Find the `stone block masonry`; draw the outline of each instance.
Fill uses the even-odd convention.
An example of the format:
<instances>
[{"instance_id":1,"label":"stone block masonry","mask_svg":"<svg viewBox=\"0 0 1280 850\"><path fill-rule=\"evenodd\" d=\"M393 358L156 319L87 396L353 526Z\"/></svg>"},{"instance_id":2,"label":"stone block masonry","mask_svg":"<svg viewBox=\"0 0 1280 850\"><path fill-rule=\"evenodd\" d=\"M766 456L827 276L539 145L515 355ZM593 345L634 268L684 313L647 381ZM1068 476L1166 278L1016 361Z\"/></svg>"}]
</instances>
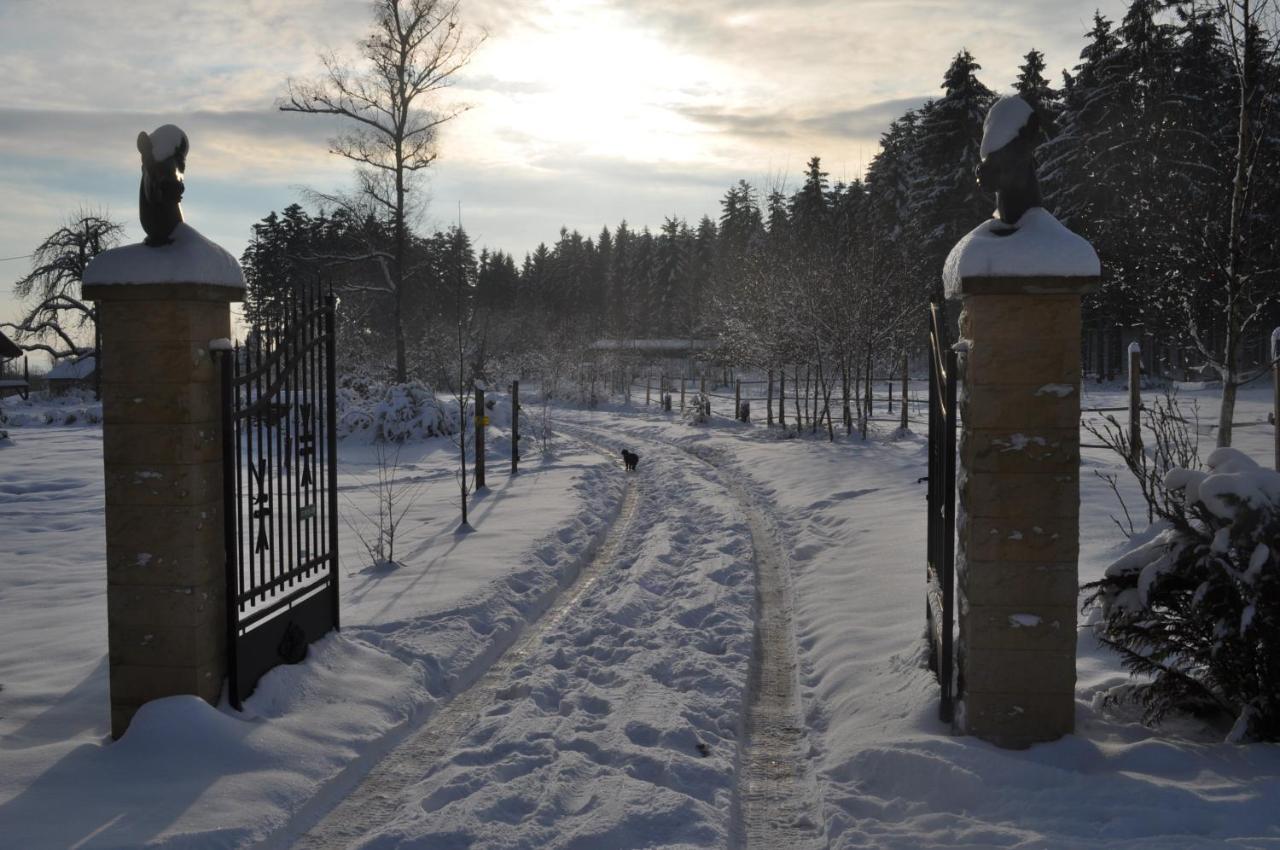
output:
<instances>
[{"instance_id":1,"label":"stone block masonry","mask_svg":"<svg viewBox=\"0 0 1280 850\"><path fill-rule=\"evenodd\" d=\"M226 675L225 554L223 544L222 470L219 381L209 342L231 336L229 302L241 300L243 289L223 284L85 284L84 297L98 303L102 344L102 377L108 592L108 627L112 736L122 736L139 706L150 700L178 694L193 694L216 704Z\"/></svg>"},{"instance_id":2,"label":"stone block masonry","mask_svg":"<svg viewBox=\"0 0 1280 850\"><path fill-rule=\"evenodd\" d=\"M993 279L967 278L959 286L963 304L959 331L968 348L961 360L959 498L957 592L959 619L957 654L959 708L955 719L959 730L1007 747L1023 747L1073 732L1079 516L1080 295L1097 285L1097 278L1057 279L1049 287L1038 277Z\"/></svg>"}]
</instances>

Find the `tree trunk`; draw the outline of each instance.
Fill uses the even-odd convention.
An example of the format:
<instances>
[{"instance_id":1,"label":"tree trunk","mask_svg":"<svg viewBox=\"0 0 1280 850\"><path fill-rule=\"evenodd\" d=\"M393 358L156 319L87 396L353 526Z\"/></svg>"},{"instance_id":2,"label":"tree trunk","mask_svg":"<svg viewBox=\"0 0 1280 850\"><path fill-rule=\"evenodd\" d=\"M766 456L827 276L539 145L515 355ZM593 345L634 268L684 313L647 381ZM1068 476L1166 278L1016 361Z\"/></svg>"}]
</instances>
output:
<instances>
[{"instance_id":1,"label":"tree trunk","mask_svg":"<svg viewBox=\"0 0 1280 850\"><path fill-rule=\"evenodd\" d=\"M794 401L794 409L798 433L804 426L800 395L800 383L798 366L795 367L793 376L795 387L795 392L793 393Z\"/></svg>"},{"instance_id":2,"label":"tree trunk","mask_svg":"<svg viewBox=\"0 0 1280 850\"><path fill-rule=\"evenodd\" d=\"M395 242L395 268L394 275L395 285L393 314L396 368L396 381L403 384L407 379L407 361L404 328L404 308L405 292L404 277L405 253L407 238L405 219L405 192L403 158L401 151L403 142L399 137L396 141L396 200L394 236ZM462 274L461 267L457 273Z\"/></svg>"},{"instance_id":3,"label":"tree trunk","mask_svg":"<svg viewBox=\"0 0 1280 850\"><path fill-rule=\"evenodd\" d=\"M846 359L842 358L841 370L842 388L842 421L846 431L846 437L852 434L852 416L850 404L850 386L849 365Z\"/></svg>"},{"instance_id":4,"label":"tree trunk","mask_svg":"<svg viewBox=\"0 0 1280 850\"><path fill-rule=\"evenodd\" d=\"M1251 72L1255 59L1257 40L1261 35L1255 31L1256 16L1249 0L1244 0L1240 5L1241 34L1242 43L1238 53L1239 90L1238 94L1237 139L1229 236L1229 253L1226 274L1226 318L1221 373L1223 384L1217 439L1218 447L1230 446L1232 442L1233 418L1239 380L1239 359L1243 319L1240 301L1242 296L1242 268L1244 257L1243 230L1247 210L1253 159L1250 120L1250 106L1254 93ZM1227 14L1235 14L1235 9L1229 9Z\"/></svg>"},{"instance_id":5,"label":"tree trunk","mask_svg":"<svg viewBox=\"0 0 1280 850\"><path fill-rule=\"evenodd\" d=\"M867 438L869 421L873 411L872 355L870 344L868 343L866 359L865 372L866 404L864 408L864 414L861 431L861 436L864 441Z\"/></svg>"}]
</instances>

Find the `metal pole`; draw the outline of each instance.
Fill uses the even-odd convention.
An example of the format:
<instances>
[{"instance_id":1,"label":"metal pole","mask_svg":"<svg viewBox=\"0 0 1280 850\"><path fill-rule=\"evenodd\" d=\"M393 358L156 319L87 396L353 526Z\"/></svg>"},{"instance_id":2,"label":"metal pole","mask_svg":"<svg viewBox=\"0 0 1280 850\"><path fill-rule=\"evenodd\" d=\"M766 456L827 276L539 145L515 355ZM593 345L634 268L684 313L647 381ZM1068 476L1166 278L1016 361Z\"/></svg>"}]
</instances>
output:
<instances>
[{"instance_id":1,"label":"metal pole","mask_svg":"<svg viewBox=\"0 0 1280 850\"><path fill-rule=\"evenodd\" d=\"M1273 424L1275 447L1275 468L1280 472L1280 326L1273 330L1271 341L1271 351L1273 370Z\"/></svg>"},{"instance_id":2,"label":"metal pole","mask_svg":"<svg viewBox=\"0 0 1280 850\"><path fill-rule=\"evenodd\" d=\"M236 495L232 472L228 465L239 462L234 449L234 433L232 417L232 351L225 350L218 353L221 393L222 493L223 497L225 594L226 664L229 685L228 694L230 705L238 711L242 708L238 685L238 667L236 658L237 618L237 520Z\"/></svg>"},{"instance_id":3,"label":"metal pole","mask_svg":"<svg viewBox=\"0 0 1280 850\"><path fill-rule=\"evenodd\" d=\"M327 337L325 347L326 389L326 423L327 457L329 478L328 499L329 503L328 520L329 525L330 579L332 590L332 620L336 631L340 628L339 581L338 493L337 482L336 374L336 332L335 328L336 298L331 292L325 296L325 333Z\"/></svg>"},{"instance_id":4,"label":"metal pole","mask_svg":"<svg viewBox=\"0 0 1280 850\"><path fill-rule=\"evenodd\" d=\"M1128 351L1129 413L1129 427L1130 459L1132 463L1137 464L1142 452L1141 425L1140 415L1141 407L1140 382L1141 362L1141 351L1139 343L1135 341L1130 344Z\"/></svg>"},{"instance_id":5,"label":"metal pole","mask_svg":"<svg viewBox=\"0 0 1280 850\"><path fill-rule=\"evenodd\" d=\"M474 414L475 430L474 454L475 458L475 485L477 491L485 487L484 444L484 427L487 422L484 403L484 390L476 386L475 393L475 410Z\"/></svg>"},{"instance_id":6,"label":"metal pole","mask_svg":"<svg viewBox=\"0 0 1280 850\"><path fill-rule=\"evenodd\" d=\"M511 475L517 474L520 456L519 447L520 436L519 429L519 415L520 411L519 392L519 380L512 380L512 402Z\"/></svg>"},{"instance_id":7,"label":"metal pole","mask_svg":"<svg viewBox=\"0 0 1280 850\"><path fill-rule=\"evenodd\" d=\"M95 354L94 371L94 388L95 400L101 401L102 352L101 333L100 327L97 318L97 309L95 306L94 315Z\"/></svg>"},{"instance_id":8,"label":"metal pole","mask_svg":"<svg viewBox=\"0 0 1280 850\"><path fill-rule=\"evenodd\" d=\"M942 683L941 720L949 723L953 718L953 638L954 608L954 554L956 511L956 442L957 432L956 383L958 376L958 360L956 351L948 348L945 354L946 368L945 388L946 422L943 447L944 473L944 523L942 544L943 572L942 578L943 605L942 642L939 672Z\"/></svg>"}]
</instances>

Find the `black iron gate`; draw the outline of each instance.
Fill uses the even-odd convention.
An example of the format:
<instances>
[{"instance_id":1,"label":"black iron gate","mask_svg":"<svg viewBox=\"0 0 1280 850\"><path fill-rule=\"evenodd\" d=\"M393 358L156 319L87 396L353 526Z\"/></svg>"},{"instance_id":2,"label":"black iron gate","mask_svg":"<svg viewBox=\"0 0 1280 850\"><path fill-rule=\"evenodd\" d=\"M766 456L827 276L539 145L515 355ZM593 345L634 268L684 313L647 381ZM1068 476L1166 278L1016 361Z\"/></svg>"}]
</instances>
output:
<instances>
[{"instance_id":1,"label":"black iron gate","mask_svg":"<svg viewBox=\"0 0 1280 850\"><path fill-rule=\"evenodd\" d=\"M927 599L927 631L930 644L930 667L937 675L941 687L940 716L944 722L951 722L953 714L954 662L953 639L954 604L954 554L956 499L956 440L957 418L956 400L957 354L946 341L944 307L934 302L930 311L929 427L928 448Z\"/></svg>"},{"instance_id":2,"label":"black iron gate","mask_svg":"<svg viewBox=\"0 0 1280 850\"><path fill-rule=\"evenodd\" d=\"M309 644L338 626L338 525L336 473L334 297L315 285L293 293L273 309L279 320L251 329L244 343L224 352L221 359L225 529L229 700L238 710L261 676L278 664L302 661Z\"/></svg>"}]
</instances>

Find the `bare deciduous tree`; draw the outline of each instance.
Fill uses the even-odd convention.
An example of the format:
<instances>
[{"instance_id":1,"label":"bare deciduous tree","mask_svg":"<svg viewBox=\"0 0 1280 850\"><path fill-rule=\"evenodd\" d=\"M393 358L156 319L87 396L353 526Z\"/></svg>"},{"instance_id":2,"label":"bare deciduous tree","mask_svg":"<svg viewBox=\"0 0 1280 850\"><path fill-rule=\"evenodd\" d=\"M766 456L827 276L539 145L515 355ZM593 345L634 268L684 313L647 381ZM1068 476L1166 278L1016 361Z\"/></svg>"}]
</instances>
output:
<instances>
[{"instance_id":1,"label":"bare deciduous tree","mask_svg":"<svg viewBox=\"0 0 1280 850\"><path fill-rule=\"evenodd\" d=\"M1236 101L1235 121L1236 125L1235 150L1229 162L1233 170L1230 204L1230 217L1223 244L1213 251L1224 284L1220 299L1224 310L1221 346L1213 346L1193 321L1190 332L1199 350L1223 381L1217 440L1219 446L1230 446L1233 437L1232 421L1241 374L1240 361L1244 340L1252 324L1262 318L1275 293L1264 283L1275 275L1275 269L1258 269L1255 230L1261 183L1265 178L1259 167L1266 140L1275 127L1274 112L1280 80L1273 68L1280 53L1280 29L1277 25L1277 5L1275 0L1228 0L1217 7L1221 29L1229 50Z\"/></svg>"},{"instance_id":2,"label":"bare deciduous tree","mask_svg":"<svg viewBox=\"0 0 1280 850\"><path fill-rule=\"evenodd\" d=\"M326 73L316 81L288 81L288 95L277 104L281 111L336 116L350 121L348 128L330 140L331 151L357 164L361 191L389 217L394 232L391 276L397 381L406 380L406 346L403 319L405 292L409 199L414 177L435 162L438 129L467 108L458 104L441 109L435 100L442 89L449 87L458 71L467 64L484 37L469 39L459 19L460 0L377 0L374 6L374 29L359 45L363 66L356 70L332 54L321 57Z\"/></svg>"},{"instance_id":3,"label":"bare deciduous tree","mask_svg":"<svg viewBox=\"0 0 1280 850\"><path fill-rule=\"evenodd\" d=\"M15 341L26 350L46 352L55 358L70 357L82 358L97 351L96 314L93 306L78 299L79 289L86 268L93 257L119 242L123 227L96 211L81 209L68 218L66 223L43 241L33 252L30 272L14 284L14 295L32 304L20 322L0 324L14 331ZM76 339L87 329L94 341L93 346L86 346Z\"/></svg>"}]
</instances>

